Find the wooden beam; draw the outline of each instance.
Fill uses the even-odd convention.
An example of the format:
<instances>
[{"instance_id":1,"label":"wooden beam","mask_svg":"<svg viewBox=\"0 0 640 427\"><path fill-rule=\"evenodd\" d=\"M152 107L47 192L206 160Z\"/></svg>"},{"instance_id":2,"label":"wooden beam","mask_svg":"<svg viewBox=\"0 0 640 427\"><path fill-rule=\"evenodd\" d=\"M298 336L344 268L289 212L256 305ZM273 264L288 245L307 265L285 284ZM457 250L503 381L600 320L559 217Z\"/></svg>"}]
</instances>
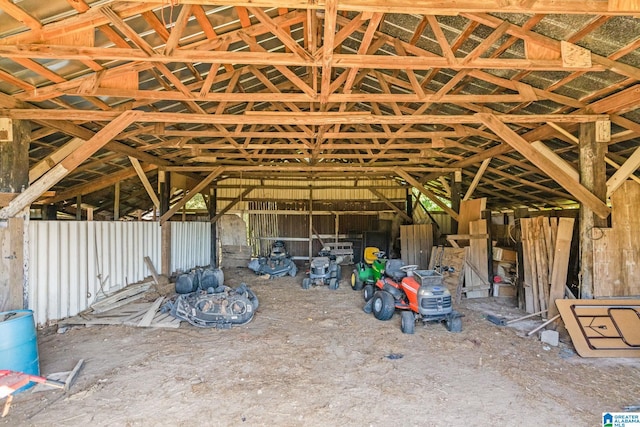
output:
<instances>
[{"instance_id":1,"label":"wooden beam","mask_svg":"<svg viewBox=\"0 0 640 427\"><path fill-rule=\"evenodd\" d=\"M193 188L179 201L164 214L160 218L160 223L163 224L170 218L180 209L192 198L198 193L202 190L208 185L216 178L224 172L225 168L221 166L214 169L209 175Z\"/></svg>"},{"instance_id":2,"label":"wooden beam","mask_svg":"<svg viewBox=\"0 0 640 427\"><path fill-rule=\"evenodd\" d=\"M477 187L484 173L491 162L491 157L483 161L476 174L472 182L464 196L462 200L465 201L469 199Z\"/></svg>"},{"instance_id":3,"label":"wooden beam","mask_svg":"<svg viewBox=\"0 0 640 427\"><path fill-rule=\"evenodd\" d=\"M640 146L633 153L625 162L606 183L607 187L607 197L610 197L613 192L621 186L627 179L633 175L636 170L640 167Z\"/></svg>"},{"instance_id":4,"label":"wooden beam","mask_svg":"<svg viewBox=\"0 0 640 427\"><path fill-rule=\"evenodd\" d=\"M382 193L377 190L373 188L369 188L370 193L371 192L399 215L403 218L410 223L413 223L413 219L406 213L401 209L396 206L386 197Z\"/></svg>"},{"instance_id":5,"label":"wooden beam","mask_svg":"<svg viewBox=\"0 0 640 427\"><path fill-rule=\"evenodd\" d=\"M185 113L153 112L137 111L136 121L142 122L224 124L250 124L291 125L378 124L467 124L482 123L479 115L404 115L400 116L380 114L335 112L300 112L246 111L244 115L228 114L220 115ZM0 115L15 119L67 121L111 121L120 115L120 111L92 111L73 109L58 110L28 109L15 109L0 109ZM608 119L608 115L588 114L559 114L525 115L506 114L493 116L496 121L503 123L524 124L544 123L548 121L567 123L579 123L594 122Z\"/></svg>"},{"instance_id":6,"label":"wooden beam","mask_svg":"<svg viewBox=\"0 0 640 427\"><path fill-rule=\"evenodd\" d=\"M530 144L534 148L550 161L563 170L569 174L574 180L577 184L579 181L579 174L577 170L570 164L563 159L557 154L552 150L545 145L542 141L535 141Z\"/></svg>"},{"instance_id":7,"label":"wooden beam","mask_svg":"<svg viewBox=\"0 0 640 427\"><path fill-rule=\"evenodd\" d=\"M457 15L463 12L480 12L542 14L581 14L620 15L637 14L639 6L632 0L614 0L615 8L609 6L610 1L604 0L595 0L587 2L580 0L559 0L511 1L507 3L503 0L467 0L463 2L444 2L440 0L396 0L392 2L382 0L368 1L364 2L360 0L340 0L339 9L344 11L371 12L379 11L394 13L421 13L437 15ZM302 0L217 0L214 4L222 6L252 6L266 8L274 7L296 9L323 9L322 2ZM208 5L212 4L212 0L180 0L181 4L191 4ZM131 0L132 3L141 3L158 5L165 4L167 0Z\"/></svg>"},{"instance_id":8,"label":"wooden beam","mask_svg":"<svg viewBox=\"0 0 640 427\"><path fill-rule=\"evenodd\" d=\"M29 170L29 182L32 183L78 148L87 141L79 138L74 138L48 156L40 161Z\"/></svg>"},{"instance_id":9,"label":"wooden beam","mask_svg":"<svg viewBox=\"0 0 640 427\"><path fill-rule=\"evenodd\" d=\"M324 45L322 63L321 86L321 93L320 100L321 104L326 104L330 91L330 84L332 79L331 72L332 74L333 50L334 50L333 43L335 36L337 9L337 0L328 0L325 6L324 29L324 36L323 41Z\"/></svg>"},{"instance_id":10,"label":"wooden beam","mask_svg":"<svg viewBox=\"0 0 640 427\"><path fill-rule=\"evenodd\" d=\"M554 180L577 199L581 203L586 205L591 209L601 218L606 218L610 213L610 208L601 200L583 186L573 180L570 174L550 161L533 147L529 143L503 123L496 118L493 114L483 113L474 114L490 129L537 167Z\"/></svg>"},{"instance_id":11,"label":"wooden beam","mask_svg":"<svg viewBox=\"0 0 640 427\"><path fill-rule=\"evenodd\" d=\"M445 204L433 193L424 187L422 184L401 168L396 170L396 174L400 177L404 179L406 182L414 187L437 205L453 218L453 219L457 221L459 216L457 212L454 211Z\"/></svg>"},{"instance_id":12,"label":"wooden beam","mask_svg":"<svg viewBox=\"0 0 640 427\"><path fill-rule=\"evenodd\" d=\"M252 186L245 189L242 193L227 204L227 206L221 210L211 219L211 224L215 224L220 217L230 210L239 202L251 192L255 187Z\"/></svg>"},{"instance_id":13,"label":"wooden beam","mask_svg":"<svg viewBox=\"0 0 640 427\"><path fill-rule=\"evenodd\" d=\"M129 157L129 159L149 196L151 199L156 209L158 209L160 205L159 199L154 191L152 186L143 169L140 163L137 159L133 157Z\"/></svg>"},{"instance_id":14,"label":"wooden beam","mask_svg":"<svg viewBox=\"0 0 640 427\"><path fill-rule=\"evenodd\" d=\"M55 203L72 198L79 194L83 195L90 194L116 184L116 183L136 176L137 175L134 169L130 168L105 176L98 180L92 181L69 188L63 191L57 192L49 196L44 195L38 202L40 203L49 204ZM156 165L145 164L142 169L146 172L157 169Z\"/></svg>"},{"instance_id":15,"label":"wooden beam","mask_svg":"<svg viewBox=\"0 0 640 427\"><path fill-rule=\"evenodd\" d=\"M17 214L36 200L46 191L61 180L83 162L106 144L137 119L141 112L137 111L125 111L108 124L83 145L47 172L11 202L10 205L0 210L0 218L4 219L15 216Z\"/></svg>"}]
</instances>

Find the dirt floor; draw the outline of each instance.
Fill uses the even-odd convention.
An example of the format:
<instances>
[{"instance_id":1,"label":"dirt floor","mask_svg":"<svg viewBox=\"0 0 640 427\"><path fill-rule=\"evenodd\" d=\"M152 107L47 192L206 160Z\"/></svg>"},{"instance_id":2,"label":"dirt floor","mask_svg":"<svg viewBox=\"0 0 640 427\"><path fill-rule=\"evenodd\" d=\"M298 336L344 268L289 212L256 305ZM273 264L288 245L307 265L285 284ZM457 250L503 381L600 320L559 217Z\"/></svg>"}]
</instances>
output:
<instances>
[{"instance_id":1,"label":"dirt floor","mask_svg":"<svg viewBox=\"0 0 640 427\"><path fill-rule=\"evenodd\" d=\"M418 326L414 335L401 334L399 314L384 323L363 312L362 293L352 291L346 279L351 270L345 266L340 288L334 292L325 286L301 290L302 271L294 278L263 279L243 268L225 272L225 285L234 286L246 281L259 296L260 306L251 324L228 330L200 329L183 322L179 329L160 329L117 326L75 327L58 334L54 326L39 332L38 341L42 375L71 370L79 359L87 361L71 391L22 392L16 396L8 416L0 419L0 426L194 426L260 425L297 426L351 425L356 426L490 426L599 426L603 411L620 411L623 406L640 404L640 371L637 359L584 359L575 354L570 342L551 347L541 343L537 335L527 337L525 333L539 324L540 320L527 320L508 326L495 326L483 317L488 313L514 318L523 315L509 298L466 299L456 308L464 314L462 333L449 333L443 325Z\"/></svg>"}]
</instances>

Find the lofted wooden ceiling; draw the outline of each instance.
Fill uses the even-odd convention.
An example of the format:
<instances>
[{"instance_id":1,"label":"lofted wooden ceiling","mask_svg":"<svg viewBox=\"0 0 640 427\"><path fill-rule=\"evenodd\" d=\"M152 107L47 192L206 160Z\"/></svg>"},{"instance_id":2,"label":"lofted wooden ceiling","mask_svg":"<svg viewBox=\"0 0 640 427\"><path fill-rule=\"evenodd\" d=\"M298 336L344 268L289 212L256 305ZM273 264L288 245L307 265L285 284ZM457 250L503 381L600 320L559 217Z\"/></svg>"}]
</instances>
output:
<instances>
[{"instance_id":1,"label":"lofted wooden ceiling","mask_svg":"<svg viewBox=\"0 0 640 427\"><path fill-rule=\"evenodd\" d=\"M158 170L178 172L198 181L231 178L288 180L388 178L446 198L450 173L461 171L463 193L475 188L474 197L488 197L490 208L505 209L521 206L562 207L580 201L603 213L607 207L576 181L580 123L594 122L608 134L607 173L611 185L634 174L640 162L640 6L636 0L470 0L461 2L356 0L285 1L177 0L95 1L77 0L0 0L0 116L32 122L30 182L34 183L66 158L65 175L41 187L38 203L72 204L78 195L101 211L112 209L114 185L120 181L128 191L123 210L152 207L147 191L154 186Z\"/></svg>"}]
</instances>

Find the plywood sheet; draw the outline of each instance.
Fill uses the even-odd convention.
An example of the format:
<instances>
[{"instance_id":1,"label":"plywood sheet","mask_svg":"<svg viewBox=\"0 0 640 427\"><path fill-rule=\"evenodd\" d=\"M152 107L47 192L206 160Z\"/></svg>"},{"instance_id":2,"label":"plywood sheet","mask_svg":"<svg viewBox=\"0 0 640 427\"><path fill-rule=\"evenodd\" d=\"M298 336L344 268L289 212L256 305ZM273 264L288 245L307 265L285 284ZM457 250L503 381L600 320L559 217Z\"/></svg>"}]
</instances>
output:
<instances>
[{"instance_id":1,"label":"plywood sheet","mask_svg":"<svg viewBox=\"0 0 640 427\"><path fill-rule=\"evenodd\" d=\"M465 269L465 284L466 288L481 288L485 287L488 280L488 258L487 239L470 239L469 256L468 261L473 265L481 277L474 271L470 268ZM471 221L469 225L471 235L480 235L487 234L487 220L478 220L476 221ZM483 290L471 293L467 292L467 297L488 297L488 290Z\"/></svg>"},{"instance_id":2,"label":"plywood sheet","mask_svg":"<svg viewBox=\"0 0 640 427\"><path fill-rule=\"evenodd\" d=\"M594 265L594 296L599 297L622 296L635 296L640 295L640 215L637 215L637 208L640 197L640 184L628 179L621 187L614 192L611 198L612 208L612 228L608 229L598 228L592 230Z\"/></svg>"},{"instance_id":3,"label":"plywood sheet","mask_svg":"<svg viewBox=\"0 0 640 427\"><path fill-rule=\"evenodd\" d=\"M486 198L479 198L481 199L476 199L461 201L458 223L458 234L468 234L470 231L469 224L471 221L475 221L481 219L482 211L486 209Z\"/></svg>"}]
</instances>

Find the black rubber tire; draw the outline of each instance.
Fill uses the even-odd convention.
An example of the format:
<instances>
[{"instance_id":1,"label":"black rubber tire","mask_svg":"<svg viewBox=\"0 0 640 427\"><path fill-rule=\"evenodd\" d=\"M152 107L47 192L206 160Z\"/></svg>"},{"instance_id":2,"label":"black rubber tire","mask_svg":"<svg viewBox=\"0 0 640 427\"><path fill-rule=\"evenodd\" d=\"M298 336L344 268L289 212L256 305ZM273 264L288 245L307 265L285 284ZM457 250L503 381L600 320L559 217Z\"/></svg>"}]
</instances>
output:
<instances>
[{"instance_id":1,"label":"black rubber tire","mask_svg":"<svg viewBox=\"0 0 640 427\"><path fill-rule=\"evenodd\" d=\"M445 324L448 330L451 332L457 333L462 331L462 321L461 317L455 317L446 320Z\"/></svg>"},{"instance_id":2,"label":"black rubber tire","mask_svg":"<svg viewBox=\"0 0 640 427\"><path fill-rule=\"evenodd\" d=\"M367 302L372 299L373 296L375 292L374 286L370 284L366 284L368 285L365 285L363 291L363 295L365 302Z\"/></svg>"},{"instance_id":3,"label":"black rubber tire","mask_svg":"<svg viewBox=\"0 0 640 427\"><path fill-rule=\"evenodd\" d=\"M338 282L340 282L342 278L342 269L340 265L337 265L336 277Z\"/></svg>"},{"instance_id":4,"label":"black rubber tire","mask_svg":"<svg viewBox=\"0 0 640 427\"><path fill-rule=\"evenodd\" d=\"M374 294L372 301L372 311L377 320L385 321L391 319L394 313L395 309L395 301L392 295L385 291L379 291Z\"/></svg>"},{"instance_id":5,"label":"black rubber tire","mask_svg":"<svg viewBox=\"0 0 640 427\"><path fill-rule=\"evenodd\" d=\"M354 269L351 275L351 281L350 279L351 286L354 291L358 291L363 289L363 283L360 279L358 271Z\"/></svg>"},{"instance_id":6,"label":"black rubber tire","mask_svg":"<svg viewBox=\"0 0 640 427\"><path fill-rule=\"evenodd\" d=\"M304 278L302 282L302 288L305 289L309 289L311 283L310 278Z\"/></svg>"},{"instance_id":7,"label":"black rubber tire","mask_svg":"<svg viewBox=\"0 0 640 427\"><path fill-rule=\"evenodd\" d=\"M338 282L336 278L331 278L329 281L329 288L330 290L334 290L338 289Z\"/></svg>"},{"instance_id":8,"label":"black rubber tire","mask_svg":"<svg viewBox=\"0 0 640 427\"><path fill-rule=\"evenodd\" d=\"M415 330L415 316L413 312L409 311L401 311L401 331L406 334L414 334Z\"/></svg>"}]
</instances>

